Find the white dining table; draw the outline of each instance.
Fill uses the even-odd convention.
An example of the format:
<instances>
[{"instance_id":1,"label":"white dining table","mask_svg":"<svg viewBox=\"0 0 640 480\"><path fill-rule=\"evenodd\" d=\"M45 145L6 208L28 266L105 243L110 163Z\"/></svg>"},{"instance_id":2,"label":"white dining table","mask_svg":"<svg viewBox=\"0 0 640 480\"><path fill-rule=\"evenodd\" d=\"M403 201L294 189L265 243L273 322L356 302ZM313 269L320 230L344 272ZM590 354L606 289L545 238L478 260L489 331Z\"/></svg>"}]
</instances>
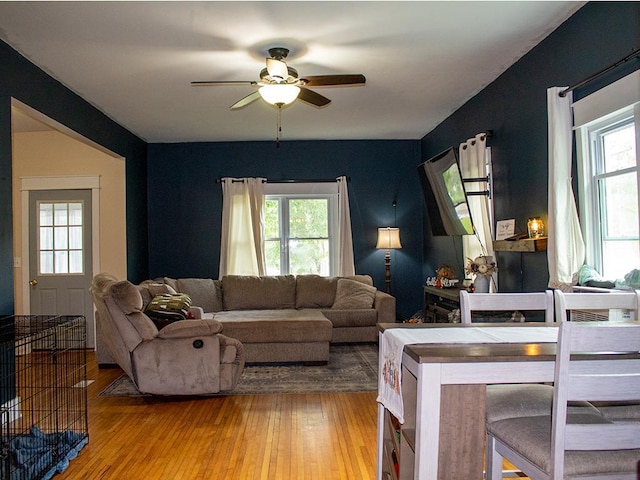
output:
<instances>
[{"instance_id":1,"label":"white dining table","mask_svg":"<svg viewBox=\"0 0 640 480\"><path fill-rule=\"evenodd\" d=\"M552 323L504 323L498 327L494 324L380 324L380 378L385 370L385 362L396 355L389 347L393 349L401 348L402 393L406 395L407 385L411 385L409 397L403 400L405 423L402 427L411 437L413 455L404 455L400 462L400 477L424 480L458 479L481 480L483 474L485 401L486 385L505 383L533 383L553 381L558 326ZM384 420L387 399L382 390L383 379L379 378L378 413L378 453L377 478L382 479ZM393 367L388 362L385 371ZM395 339L390 343L385 336Z\"/></svg>"}]
</instances>

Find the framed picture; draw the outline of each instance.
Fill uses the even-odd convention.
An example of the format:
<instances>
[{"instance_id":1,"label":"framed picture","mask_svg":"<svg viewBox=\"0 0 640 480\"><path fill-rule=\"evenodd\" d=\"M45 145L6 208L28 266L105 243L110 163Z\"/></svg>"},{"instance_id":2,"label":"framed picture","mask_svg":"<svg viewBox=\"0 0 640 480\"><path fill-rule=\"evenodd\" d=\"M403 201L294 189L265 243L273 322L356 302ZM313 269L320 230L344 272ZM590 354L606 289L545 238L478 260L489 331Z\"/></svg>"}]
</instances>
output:
<instances>
[{"instance_id":1,"label":"framed picture","mask_svg":"<svg viewBox=\"0 0 640 480\"><path fill-rule=\"evenodd\" d=\"M497 221L496 232L496 240L503 240L512 236L515 234L515 219L509 219Z\"/></svg>"}]
</instances>

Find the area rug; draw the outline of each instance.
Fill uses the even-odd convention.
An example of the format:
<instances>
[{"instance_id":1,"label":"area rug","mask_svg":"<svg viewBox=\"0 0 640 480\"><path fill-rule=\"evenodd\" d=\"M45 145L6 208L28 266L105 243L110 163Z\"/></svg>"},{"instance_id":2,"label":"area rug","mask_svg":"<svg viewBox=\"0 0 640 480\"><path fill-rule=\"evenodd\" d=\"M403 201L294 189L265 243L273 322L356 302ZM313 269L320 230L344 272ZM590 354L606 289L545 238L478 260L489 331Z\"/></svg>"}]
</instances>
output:
<instances>
[{"instance_id":1,"label":"area rug","mask_svg":"<svg viewBox=\"0 0 640 480\"><path fill-rule=\"evenodd\" d=\"M250 365L246 367L238 384L234 390L220 395L247 395L277 393L357 392L377 391L378 349L377 344L338 344L330 346L330 356L328 364L323 366L307 366L300 364L278 364ZM127 375L122 375L97 396L102 397L127 397L150 396L139 392Z\"/></svg>"}]
</instances>

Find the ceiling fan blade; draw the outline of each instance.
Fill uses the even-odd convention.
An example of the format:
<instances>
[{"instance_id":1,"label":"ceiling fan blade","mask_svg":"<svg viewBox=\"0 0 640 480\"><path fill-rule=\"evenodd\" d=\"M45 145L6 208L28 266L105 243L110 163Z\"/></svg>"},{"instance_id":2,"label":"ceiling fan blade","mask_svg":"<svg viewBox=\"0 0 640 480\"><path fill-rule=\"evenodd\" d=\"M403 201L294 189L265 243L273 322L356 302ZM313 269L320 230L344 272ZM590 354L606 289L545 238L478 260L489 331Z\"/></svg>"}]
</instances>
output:
<instances>
[{"instance_id":1,"label":"ceiling fan blade","mask_svg":"<svg viewBox=\"0 0 640 480\"><path fill-rule=\"evenodd\" d=\"M271 78L276 79L286 79L288 76L288 71L286 62L271 58L266 59L267 70Z\"/></svg>"},{"instance_id":2,"label":"ceiling fan blade","mask_svg":"<svg viewBox=\"0 0 640 480\"><path fill-rule=\"evenodd\" d=\"M257 85L257 82L253 81L192 81L190 86L207 86L228 85Z\"/></svg>"},{"instance_id":3,"label":"ceiling fan blade","mask_svg":"<svg viewBox=\"0 0 640 480\"><path fill-rule=\"evenodd\" d=\"M259 91L256 91L246 96L231 106L231 110L234 110L242 108L257 100L262 97L260 97L260 95Z\"/></svg>"},{"instance_id":4,"label":"ceiling fan blade","mask_svg":"<svg viewBox=\"0 0 640 480\"><path fill-rule=\"evenodd\" d=\"M344 74L342 75L338 74L336 75L324 75L303 77L299 80L305 85L311 87L325 86L342 85L360 85L365 84L366 80L365 76L361 74Z\"/></svg>"},{"instance_id":5,"label":"ceiling fan blade","mask_svg":"<svg viewBox=\"0 0 640 480\"><path fill-rule=\"evenodd\" d=\"M331 101L331 100L318 93L308 89L304 87L300 87L300 91L297 98L305 102L312 104L316 106L321 107L328 105Z\"/></svg>"}]
</instances>

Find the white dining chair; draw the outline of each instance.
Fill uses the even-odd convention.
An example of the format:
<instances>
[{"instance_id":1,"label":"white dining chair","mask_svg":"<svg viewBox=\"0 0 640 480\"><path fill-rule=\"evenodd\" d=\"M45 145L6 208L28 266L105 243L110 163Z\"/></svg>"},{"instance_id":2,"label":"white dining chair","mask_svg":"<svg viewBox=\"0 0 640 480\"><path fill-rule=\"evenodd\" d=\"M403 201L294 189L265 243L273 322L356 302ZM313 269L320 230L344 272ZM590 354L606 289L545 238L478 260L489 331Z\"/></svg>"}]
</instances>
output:
<instances>
[{"instance_id":1,"label":"white dining chair","mask_svg":"<svg viewBox=\"0 0 640 480\"><path fill-rule=\"evenodd\" d=\"M470 293L465 290L460 290L460 313L461 323L472 323L473 319L472 311L507 312L540 311L544 312L544 318L545 322L553 322L554 316L553 291L549 290L542 292L514 293Z\"/></svg>"},{"instance_id":2,"label":"white dining chair","mask_svg":"<svg viewBox=\"0 0 640 480\"><path fill-rule=\"evenodd\" d=\"M548 415L504 419L487 425L487 479L497 480L502 478L502 459L506 458L532 479L544 480L581 478L598 479L637 479L640 462L640 422L612 422L597 414L567 412L570 401L640 401L640 322L564 322L560 323L553 395L553 411Z\"/></svg>"},{"instance_id":3,"label":"white dining chair","mask_svg":"<svg viewBox=\"0 0 640 480\"><path fill-rule=\"evenodd\" d=\"M487 424L508 418L537 415L547 415L551 412L553 393L553 386L543 384L498 384L486 386L485 419ZM472 323L474 311L507 312L543 312L545 323L554 322L554 297L552 289L541 292L517 293L469 293L465 291L460 291L460 301L461 323ZM589 407L597 414L597 409L584 402L574 407Z\"/></svg>"},{"instance_id":4,"label":"white dining chair","mask_svg":"<svg viewBox=\"0 0 640 480\"><path fill-rule=\"evenodd\" d=\"M552 386L540 384L499 384L497 385L488 385L486 391L485 414L486 422L489 423L506 418L521 416L549 413L551 408L552 394ZM465 291L460 292L461 323L472 323L473 311L539 311L544 312L544 323L554 322L554 299L552 290L547 290L543 292L517 293L469 293Z\"/></svg>"},{"instance_id":5,"label":"white dining chair","mask_svg":"<svg viewBox=\"0 0 640 480\"><path fill-rule=\"evenodd\" d=\"M555 294L556 315L558 321L582 321L582 319L601 318L607 318L611 321L630 320L639 320L640 296L640 291L593 289L581 288L574 292L568 293L556 290ZM614 421L640 421L640 402L613 402L597 401L592 403L605 418Z\"/></svg>"}]
</instances>

